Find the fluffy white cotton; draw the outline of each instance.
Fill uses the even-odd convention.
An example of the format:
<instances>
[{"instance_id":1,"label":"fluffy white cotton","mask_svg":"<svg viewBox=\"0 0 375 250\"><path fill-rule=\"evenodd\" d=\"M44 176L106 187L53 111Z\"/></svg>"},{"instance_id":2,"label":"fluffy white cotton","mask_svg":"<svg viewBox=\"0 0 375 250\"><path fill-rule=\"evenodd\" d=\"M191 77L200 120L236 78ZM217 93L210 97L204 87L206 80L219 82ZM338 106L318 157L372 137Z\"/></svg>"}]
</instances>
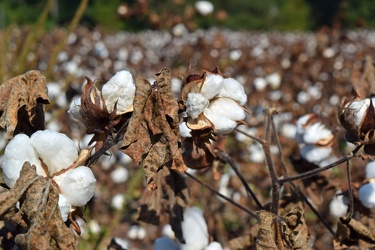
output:
<instances>
[{"instance_id":1,"label":"fluffy white cotton","mask_svg":"<svg viewBox=\"0 0 375 250\"><path fill-rule=\"evenodd\" d=\"M174 241L171 239L167 237L160 237L155 240L154 246L154 250L180 250L180 248L178 244Z\"/></svg>"},{"instance_id":2,"label":"fluffy white cotton","mask_svg":"<svg viewBox=\"0 0 375 250\"><path fill-rule=\"evenodd\" d=\"M119 167L112 171L110 175L114 183L119 184L124 183L128 180L129 174L127 169L123 167Z\"/></svg>"},{"instance_id":3,"label":"fluffy white cotton","mask_svg":"<svg viewBox=\"0 0 375 250\"><path fill-rule=\"evenodd\" d=\"M188 96L186 103L186 112L194 119L196 119L203 111L209 104L209 100L206 99L202 94L198 93L189 93Z\"/></svg>"},{"instance_id":4,"label":"fluffy white cotton","mask_svg":"<svg viewBox=\"0 0 375 250\"><path fill-rule=\"evenodd\" d=\"M90 168L84 166L80 166L66 172L62 179L62 183L58 183L62 194L66 197L71 204L75 206L83 206L93 197L94 193L96 180Z\"/></svg>"},{"instance_id":5,"label":"fluffy white cotton","mask_svg":"<svg viewBox=\"0 0 375 250\"><path fill-rule=\"evenodd\" d=\"M255 89L259 91L263 91L267 86L268 83L267 82L264 78L260 77L256 77L258 78L255 78L253 84L254 82L254 85Z\"/></svg>"},{"instance_id":6,"label":"fluffy white cotton","mask_svg":"<svg viewBox=\"0 0 375 250\"><path fill-rule=\"evenodd\" d=\"M276 72L274 73L273 73L267 76L266 79L271 87L271 88L276 89L280 87L281 83L281 76Z\"/></svg>"},{"instance_id":7,"label":"fluffy white cotton","mask_svg":"<svg viewBox=\"0 0 375 250\"><path fill-rule=\"evenodd\" d=\"M204 249L207 250L223 250L223 249L222 245L218 242L212 242Z\"/></svg>"},{"instance_id":8,"label":"fluffy white cotton","mask_svg":"<svg viewBox=\"0 0 375 250\"><path fill-rule=\"evenodd\" d=\"M332 151L332 148L330 147L319 147L312 145L305 145L301 148L300 152L301 156L306 160L310 162L318 164L320 162L324 160L329 157Z\"/></svg>"},{"instance_id":9,"label":"fluffy white cotton","mask_svg":"<svg viewBox=\"0 0 375 250\"><path fill-rule=\"evenodd\" d=\"M64 195L60 194L59 195L58 205L59 207L62 219L64 222L68 219L68 215L69 215L71 209L71 205L70 203Z\"/></svg>"},{"instance_id":10,"label":"fluffy white cotton","mask_svg":"<svg viewBox=\"0 0 375 250\"><path fill-rule=\"evenodd\" d=\"M117 113L123 113L129 109L132 106L135 92L135 86L132 75L127 70L123 70L116 73L107 83L103 85L102 90L102 94L108 109L110 112L113 111L115 104L117 100Z\"/></svg>"},{"instance_id":11,"label":"fluffy white cotton","mask_svg":"<svg viewBox=\"0 0 375 250\"><path fill-rule=\"evenodd\" d=\"M37 173L40 175L46 176L43 171L41 167L41 163L36 155L30 139L27 135L22 134L18 134L10 141L5 150L2 160L1 166L3 170L3 175L4 181L9 187L13 187L17 179L19 178L22 167L26 161L30 162L33 166L34 164L37 168Z\"/></svg>"},{"instance_id":12,"label":"fluffy white cotton","mask_svg":"<svg viewBox=\"0 0 375 250\"><path fill-rule=\"evenodd\" d=\"M125 198L123 194L117 194L113 196L111 203L112 207L118 210L122 209L125 201Z\"/></svg>"},{"instance_id":13,"label":"fluffy white cotton","mask_svg":"<svg viewBox=\"0 0 375 250\"><path fill-rule=\"evenodd\" d=\"M79 121L83 120L82 119L82 117L80 113L81 105L81 97L80 97L73 99L70 105L68 112L73 118Z\"/></svg>"},{"instance_id":14,"label":"fluffy white cotton","mask_svg":"<svg viewBox=\"0 0 375 250\"><path fill-rule=\"evenodd\" d=\"M202 15L208 15L212 13L214 9L214 5L209 1L201 0L203 1L199 1L195 2L195 7L198 12Z\"/></svg>"},{"instance_id":15,"label":"fluffy white cotton","mask_svg":"<svg viewBox=\"0 0 375 250\"><path fill-rule=\"evenodd\" d=\"M169 238L174 239L175 239L175 234L170 224L167 224L163 226L162 231L162 235L163 235Z\"/></svg>"},{"instance_id":16,"label":"fluffy white cotton","mask_svg":"<svg viewBox=\"0 0 375 250\"><path fill-rule=\"evenodd\" d=\"M221 90L217 96L218 97L227 97L232 99L236 101L241 105L245 105L247 101L247 95L246 95L243 87L238 81L233 78L225 78L223 81L223 85Z\"/></svg>"},{"instance_id":17,"label":"fluffy white cotton","mask_svg":"<svg viewBox=\"0 0 375 250\"><path fill-rule=\"evenodd\" d=\"M367 99L350 102L348 108L354 111L355 112L354 115L356 126L359 127L366 111L368 107L369 107L371 102L370 99L367 98Z\"/></svg>"},{"instance_id":18,"label":"fluffy white cotton","mask_svg":"<svg viewBox=\"0 0 375 250\"><path fill-rule=\"evenodd\" d=\"M375 161L371 161L367 163L366 168L366 178L374 178L375 176Z\"/></svg>"},{"instance_id":19,"label":"fluffy white cotton","mask_svg":"<svg viewBox=\"0 0 375 250\"><path fill-rule=\"evenodd\" d=\"M53 176L53 174L63 169L68 167L74 163L78 157L78 151L73 142L73 141L64 134L49 130L44 130L35 132L31 137L32 144L39 157L48 167L49 172L49 176Z\"/></svg>"},{"instance_id":20,"label":"fluffy white cotton","mask_svg":"<svg viewBox=\"0 0 375 250\"><path fill-rule=\"evenodd\" d=\"M130 249L130 245L128 241L124 239L117 237L113 238L113 239L117 244L121 246L122 249Z\"/></svg>"},{"instance_id":21,"label":"fluffy white cotton","mask_svg":"<svg viewBox=\"0 0 375 250\"><path fill-rule=\"evenodd\" d=\"M127 234L128 238L134 240L143 240L146 236L146 231L143 227L136 225L134 225L130 227Z\"/></svg>"},{"instance_id":22,"label":"fluffy white cotton","mask_svg":"<svg viewBox=\"0 0 375 250\"><path fill-rule=\"evenodd\" d=\"M185 244L181 244L181 250L203 250L207 246L209 242L207 229L207 225L202 212L199 208L195 207L191 207L186 209L184 213L184 218L181 224L183 235L185 240Z\"/></svg>"},{"instance_id":23,"label":"fluffy white cotton","mask_svg":"<svg viewBox=\"0 0 375 250\"><path fill-rule=\"evenodd\" d=\"M215 128L215 132L219 135L227 134L231 132L236 128L237 124L236 122L224 116L218 114L207 108L205 109L204 110L204 114L206 117L208 119L214 124Z\"/></svg>"},{"instance_id":24,"label":"fluffy white cotton","mask_svg":"<svg viewBox=\"0 0 375 250\"><path fill-rule=\"evenodd\" d=\"M307 127L303 136L303 141L306 143L313 144L317 143L321 140L327 139L328 138L332 136L332 134L331 130L327 129L324 125L319 122L317 122Z\"/></svg>"},{"instance_id":25,"label":"fluffy white cotton","mask_svg":"<svg viewBox=\"0 0 375 250\"><path fill-rule=\"evenodd\" d=\"M359 199L364 206L370 209L371 209L375 208L375 183L373 182L369 182L371 183L364 184L364 185L360 187L358 195L359 197Z\"/></svg>"},{"instance_id":26,"label":"fluffy white cotton","mask_svg":"<svg viewBox=\"0 0 375 250\"><path fill-rule=\"evenodd\" d=\"M206 99L210 100L220 93L221 90L223 85L224 79L221 75L207 73L205 80L200 91L200 92Z\"/></svg>"},{"instance_id":27,"label":"fluffy white cotton","mask_svg":"<svg viewBox=\"0 0 375 250\"><path fill-rule=\"evenodd\" d=\"M192 136L190 132L191 132L191 129L188 128L185 122L181 123L180 122L179 127L181 137L190 137Z\"/></svg>"},{"instance_id":28,"label":"fluffy white cotton","mask_svg":"<svg viewBox=\"0 0 375 250\"><path fill-rule=\"evenodd\" d=\"M346 215L347 211L348 211L348 207L344 202L343 197L344 199L343 195L337 195L332 198L332 199L329 206L330 208L330 213L333 217L338 218Z\"/></svg>"},{"instance_id":29,"label":"fluffy white cotton","mask_svg":"<svg viewBox=\"0 0 375 250\"><path fill-rule=\"evenodd\" d=\"M219 115L224 116L234 121L237 121L242 120L245 118L246 114L243 108L239 105L232 99L228 98L219 98L211 102L208 108L215 113Z\"/></svg>"}]
</instances>

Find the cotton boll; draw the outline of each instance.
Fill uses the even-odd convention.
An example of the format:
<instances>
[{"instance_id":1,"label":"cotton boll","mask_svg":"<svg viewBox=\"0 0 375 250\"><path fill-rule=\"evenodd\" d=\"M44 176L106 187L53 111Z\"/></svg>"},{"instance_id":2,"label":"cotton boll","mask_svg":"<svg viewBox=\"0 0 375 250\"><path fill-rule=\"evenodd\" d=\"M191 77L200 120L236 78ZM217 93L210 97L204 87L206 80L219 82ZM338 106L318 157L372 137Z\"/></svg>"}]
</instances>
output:
<instances>
[{"instance_id":1,"label":"cotton boll","mask_svg":"<svg viewBox=\"0 0 375 250\"><path fill-rule=\"evenodd\" d=\"M221 90L217 96L220 97L227 97L239 102L240 105L245 105L247 101L247 96L245 93L243 86L236 80L232 78L225 78L223 81L223 85Z\"/></svg>"},{"instance_id":2,"label":"cotton boll","mask_svg":"<svg viewBox=\"0 0 375 250\"><path fill-rule=\"evenodd\" d=\"M268 83L267 82L264 78L260 77L256 78L255 77L253 84L254 82L254 85L255 89L259 91L263 91L267 86Z\"/></svg>"},{"instance_id":3,"label":"cotton boll","mask_svg":"<svg viewBox=\"0 0 375 250\"><path fill-rule=\"evenodd\" d=\"M181 137L192 137L191 132L190 134L191 130L191 129L188 128L185 122L181 123L180 122L179 127Z\"/></svg>"},{"instance_id":4,"label":"cotton boll","mask_svg":"<svg viewBox=\"0 0 375 250\"><path fill-rule=\"evenodd\" d=\"M203 110L203 112L207 119L208 119L214 124L215 128L215 132L219 135L227 134L231 132L236 128L237 124L236 122L224 116L217 114L211 110L207 108Z\"/></svg>"},{"instance_id":5,"label":"cotton boll","mask_svg":"<svg viewBox=\"0 0 375 250\"><path fill-rule=\"evenodd\" d=\"M88 223L88 228L90 232L94 234L98 234L101 230L101 226L99 224L96 220L90 220Z\"/></svg>"},{"instance_id":6,"label":"cotton boll","mask_svg":"<svg viewBox=\"0 0 375 250\"><path fill-rule=\"evenodd\" d=\"M70 105L68 112L71 116L73 118L78 121L82 121L82 117L80 113L81 105L81 98L80 97L73 99L73 100Z\"/></svg>"},{"instance_id":7,"label":"cotton boll","mask_svg":"<svg viewBox=\"0 0 375 250\"><path fill-rule=\"evenodd\" d=\"M185 244L181 244L181 250L203 250L208 244L208 238L207 225L202 212L199 208L195 207L191 207L186 209L184 213L184 218L181 224L183 235L185 240Z\"/></svg>"},{"instance_id":8,"label":"cotton boll","mask_svg":"<svg viewBox=\"0 0 375 250\"><path fill-rule=\"evenodd\" d=\"M114 108L116 101L117 103L117 113L123 113L130 110L128 109L132 106L135 92L135 86L132 75L127 70L123 70L116 73L107 83L103 85L102 90L102 94L106 104L110 113Z\"/></svg>"},{"instance_id":9,"label":"cotton boll","mask_svg":"<svg viewBox=\"0 0 375 250\"><path fill-rule=\"evenodd\" d=\"M281 81L281 76L276 72L274 73L273 73L269 75L268 75L266 79L271 87L271 88L276 89L278 89L280 87Z\"/></svg>"},{"instance_id":10,"label":"cotton boll","mask_svg":"<svg viewBox=\"0 0 375 250\"><path fill-rule=\"evenodd\" d=\"M305 145L301 148L300 152L302 157L306 160L310 162L318 164L320 162L329 157L332 151L332 148L330 147L317 147L313 145Z\"/></svg>"},{"instance_id":11,"label":"cotton boll","mask_svg":"<svg viewBox=\"0 0 375 250\"><path fill-rule=\"evenodd\" d=\"M209 100L206 99L202 94L198 93L189 93L188 96L186 103L186 110L187 114L191 116L194 119L196 119L203 111L209 104Z\"/></svg>"},{"instance_id":12,"label":"cotton boll","mask_svg":"<svg viewBox=\"0 0 375 250\"><path fill-rule=\"evenodd\" d=\"M121 210L123 208L125 200L125 198L123 194L117 194L113 196L111 203L112 207L118 210Z\"/></svg>"},{"instance_id":13,"label":"cotton boll","mask_svg":"<svg viewBox=\"0 0 375 250\"><path fill-rule=\"evenodd\" d=\"M127 169L123 167L119 167L112 171L110 175L114 183L118 184L125 183L127 181L129 174Z\"/></svg>"},{"instance_id":14,"label":"cotton boll","mask_svg":"<svg viewBox=\"0 0 375 250\"><path fill-rule=\"evenodd\" d=\"M43 161L47 166L49 171L49 175L52 176L57 172L70 166L77 160L78 156L78 151L73 142L73 141L64 134L53 131L47 130L42 130L34 133L31 137L32 144L34 148L38 155Z\"/></svg>"},{"instance_id":15,"label":"cotton boll","mask_svg":"<svg viewBox=\"0 0 375 250\"><path fill-rule=\"evenodd\" d=\"M204 249L207 250L223 250L223 249L222 245L218 242L212 242Z\"/></svg>"},{"instance_id":16,"label":"cotton boll","mask_svg":"<svg viewBox=\"0 0 375 250\"><path fill-rule=\"evenodd\" d=\"M201 90L200 92L206 99L210 100L220 93L221 90L223 85L224 79L221 75L207 73L206 76L204 83L203 82Z\"/></svg>"},{"instance_id":17,"label":"cotton boll","mask_svg":"<svg viewBox=\"0 0 375 250\"><path fill-rule=\"evenodd\" d=\"M195 7L198 12L202 15L208 15L212 13L214 9L214 5L211 2L202 0L203 1L198 1L195 3Z\"/></svg>"},{"instance_id":18,"label":"cotton boll","mask_svg":"<svg viewBox=\"0 0 375 250\"><path fill-rule=\"evenodd\" d=\"M71 205L70 203L64 195L60 194L59 193L59 198L58 203L62 219L64 222L68 219L68 215L69 215L71 209Z\"/></svg>"},{"instance_id":19,"label":"cotton boll","mask_svg":"<svg viewBox=\"0 0 375 250\"><path fill-rule=\"evenodd\" d=\"M155 240L154 246L154 250L180 250L180 248L178 244L171 239L167 237L160 237Z\"/></svg>"},{"instance_id":20,"label":"cotton boll","mask_svg":"<svg viewBox=\"0 0 375 250\"><path fill-rule=\"evenodd\" d=\"M127 234L128 238L134 240L143 240L145 238L146 234L146 230L142 227L137 225L134 225L130 227Z\"/></svg>"},{"instance_id":21,"label":"cotton boll","mask_svg":"<svg viewBox=\"0 0 375 250\"><path fill-rule=\"evenodd\" d=\"M244 119L246 115L244 109L240 106L233 100L229 98L219 98L213 101L212 101L208 108L214 112L215 113L226 117L234 121L239 121Z\"/></svg>"},{"instance_id":22,"label":"cotton boll","mask_svg":"<svg viewBox=\"0 0 375 250\"><path fill-rule=\"evenodd\" d=\"M333 217L338 218L346 215L348 207L344 202L343 199L344 198L343 195L337 195L339 196L334 196L331 201L329 206L330 208L330 213Z\"/></svg>"},{"instance_id":23,"label":"cotton boll","mask_svg":"<svg viewBox=\"0 0 375 250\"><path fill-rule=\"evenodd\" d=\"M62 194L66 196L70 203L75 206L83 206L93 197L94 193L96 180L90 168L84 166L80 166L66 172L60 185L58 182Z\"/></svg>"},{"instance_id":24,"label":"cotton boll","mask_svg":"<svg viewBox=\"0 0 375 250\"><path fill-rule=\"evenodd\" d=\"M4 181L9 187L13 187L16 181L20 177L20 172L25 162L27 161L36 166L38 175L46 176L39 160L36 155L30 139L27 135L23 134L18 134L12 139L6 147L2 160L1 166L3 170L3 175Z\"/></svg>"},{"instance_id":25,"label":"cotton boll","mask_svg":"<svg viewBox=\"0 0 375 250\"><path fill-rule=\"evenodd\" d=\"M371 183L364 184L364 185L360 187L358 195L359 197L359 199L364 206L370 209L371 209L375 208L375 183L373 182L369 182Z\"/></svg>"},{"instance_id":26,"label":"cotton boll","mask_svg":"<svg viewBox=\"0 0 375 250\"><path fill-rule=\"evenodd\" d=\"M324 140L332 136L332 132L328 129L322 124L319 122L317 122L306 128L305 132L303 136L303 140L305 143L312 144L318 143L320 140Z\"/></svg>"},{"instance_id":27,"label":"cotton boll","mask_svg":"<svg viewBox=\"0 0 375 250\"><path fill-rule=\"evenodd\" d=\"M163 235L171 239L175 239L175 234L170 224L167 224L163 226L162 231L162 235Z\"/></svg>"},{"instance_id":28,"label":"cotton boll","mask_svg":"<svg viewBox=\"0 0 375 250\"><path fill-rule=\"evenodd\" d=\"M371 161L367 163L366 168L366 178L374 178L375 176L375 161Z\"/></svg>"}]
</instances>

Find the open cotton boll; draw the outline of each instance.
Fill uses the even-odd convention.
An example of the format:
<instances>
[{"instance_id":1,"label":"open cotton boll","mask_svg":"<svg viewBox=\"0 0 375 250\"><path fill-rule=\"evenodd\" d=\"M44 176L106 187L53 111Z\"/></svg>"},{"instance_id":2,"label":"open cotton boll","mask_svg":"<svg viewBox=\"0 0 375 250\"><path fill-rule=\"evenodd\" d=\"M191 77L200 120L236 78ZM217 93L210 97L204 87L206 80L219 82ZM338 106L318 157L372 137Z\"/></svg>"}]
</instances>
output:
<instances>
[{"instance_id":1,"label":"open cotton boll","mask_svg":"<svg viewBox=\"0 0 375 250\"><path fill-rule=\"evenodd\" d=\"M21 169L26 161L30 162L31 165L35 165L37 170L37 174L44 176L46 176L42 168L39 160L36 155L30 139L27 135L23 134L18 134L12 139L6 147L2 160L1 165L3 173L3 177L4 181L9 187L13 187L17 179L19 178Z\"/></svg>"},{"instance_id":2,"label":"open cotton boll","mask_svg":"<svg viewBox=\"0 0 375 250\"><path fill-rule=\"evenodd\" d=\"M332 149L331 147L317 147L313 145L306 145L302 147L300 151L302 157L306 160L317 164L330 156Z\"/></svg>"},{"instance_id":3,"label":"open cotton boll","mask_svg":"<svg viewBox=\"0 0 375 250\"><path fill-rule=\"evenodd\" d=\"M348 108L349 108L354 111L355 111L354 117L356 126L359 127L360 127L362 120L363 116L364 118L365 113L370 105L371 101L371 99L367 98L367 99L355 101L350 102Z\"/></svg>"},{"instance_id":4,"label":"open cotton boll","mask_svg":"<svg viewBox=\"0 0 375 250\"><path fill-rule=\"evenodd\" d=\"M183 219L184 218L181 224L184 240L185 238L185 244L181 244L181 250L202 250L208 245L209 241L208 233L207 229L207 225L202 212L199 208L196 207L186 208Z\"/></svg>"},{"instance_id":5,"label":"open cotton boll","mask_svg":"<svg viewBox=\"0 0 375 250\"><path fill-rule=\"evenodd\" d=\"M374 178L375 176L375 161L371 161L367 163L366 168L366 178Z\"/></svg>"},{"instance_id":6,"label":"open cotton boll","mask_svg":"<svg viewBox=\"0 0 375 250\"><path fill-rule=\"evenodd\" d=\"M178 244L171 239L167 237L160 237L155 240L154 247L153 249L156 250L180 250L180 248Z\"/></svg>"},{"instance_id":7,"label":"open cotton boll","mask_svg":"<svg viewBox=\"0 0 375 250\"><path fill-rule=\"evenodd\" d=\"M52 176L57 172L70 166L77 160L78 156L78 150L75 146L72 140L64 134L57 132L49 130L41 130L34 133L31 137L32 144L34 148L38 155L47 166L49 171L49 175Z\"/></svg>"},{"instance_id":8,"label":"open cotton boll","mask_svg":"<svg viewBox=\"0 0 375 250\"><path fill-rule=\"evenodd\" d=\"M59 198L58 203L62 219L64 222L68 219L68 215L69 215L71 209L71 205L70 203L64 195L60 194L59 193Z\"/></svg>"},{"instance_id":9,"label":"open cotton boll","mask_svg":"<svg viewBox=\"0 0 375 250\"><path fill-rule=\"evenodd\" d=\"M359 199L364 206L370 209L371 209L375 208L375 184L374 182L370 182L370 183L365 184L362 186L360 188L358 193Z\"/></svg>"},{"instance_id":10,"label":"open cotton boll","mask_svg":"<svg viewBox=\"0 0 375 250\"><path fill-rule=\"evenodd\" d=\"M94 193L96 180L90 168L83 166L78 167L70 170L63 174L60 181L56 181L60 188L61 192L68 200L72 205L77 206L83 206L93 197Z\"/></svg>"},{"instance_id":11,"label":"open cotton boll","mask_svg":"<svg viewBox=\"0 0 375 250\"><path fill-rule=\"evenodd\" d=\"M246 115L244 109L240 106L233 100L229 98L219 98L213 101L212 101L208 108L214 112L215 113L226 117L234 121L239 121L244 119Z\"/></svg>"},{"instance_id":12,"label":"open cotton boll","mask_svg":"<svg viewBox=\"0 0 375 250\"><path fill-rule=\"evenodd\" d=\"M209 100L213 98L220 93L221 90L223 85L224 78L220 75L207 73L205 80L202 85L200 92L205 98Z\"/></svg>"},{"instance_id":13,"label":"open cotton boll","mask_svg":"<svg viewBox=\"0 0 375 250\"><path fill-rule=\"evenodd\" d=\"M330 208L330 213L333 217L338 218L343 216L347 213L348 207L344 202L344 199L343 195L337 195L339 196L334 196L331 201L329 206Z\"/></svg>"},{"instance_id":14,"label":"open cotton boll","mask_svg":"<svg viewBox=\"0 0 375 250\"><path fill-rule=\"evenodd\" d=\"M109 112L113 111L116 101L117 103L117 114L126 112L131 110L128 109L132 106L135 92L135 86L132 75L127 70L123 70L116 73L107 83L103 85L102 90L102 94L106 104Z\"/></svg>"},{"instance_id":15,"label":"open cotton boll","mask_svg":"<svg viewBox=\"0 0 375 250\"><path fill-rule=\"evenodd\" d=\"M241 105L245 105L247 101L247 96L245 93L244 88L238 81L233 78L225 78L223 81L223 85L221 90L217 96L218 97L225 97L230 98L236 101Z\"/></svg>"},{"instance_id":16,"label":"open cotton boll","mask_svg":"<svg viewBox=\"0 0 375 250\"><path fill-rule=\"evenodd\" d=\"M304 135L303 134L303 139L305 143L313 144L317 143L321 140L323 140L329 138L331 135L332 137L332 132L328 129L322 124L319 122L317 122L313 124L306 129Z\"/></svg>"},{"instance_id":17,"label":"open cotton boll","mask_svg":"<svg viewBox=\"0 0 375 250\"><path fill-rule=\"evenodd\" d=\"M218 242L212 242L204 249L207 250L223 250L223 249L222 245Z\"/></svg>"},{"instance_id":18,"label":"open cotton boll","mask_svg":"<svg viewBox=\"0 0 375 250\"><path fill-rule=\"evenodd\" d=\"M220 135L227 134L231 132L236 128L237 124L236 122L224 116L217 114L208 108L205 108L203 112L207 119L208 119L214 124L216 133Z\"/></svg>"},{"instance_id":19,"label":"open cotton boll","mask_svg":"<svg viewBox=\"0 0 375 250\"><path fill-rule=\"evenodd\" d=\"M118 184L125 183L128 179L129 174L127 169L123 167L119 167L112 171L110 175L114 183Z\"/></svg>"},{"instance_id":20,"label":"open cotton boll","mask_svg":"<svg viewBox=\"0 0 375 250\"><path fill-rule=\"evenodd\" d=\"M194 119L196 119L203 111L209 104L209 100L206 99L202 94L198 93L189 93L188 96L186 103L186 112Z\"/></svg>"}]
</instances>

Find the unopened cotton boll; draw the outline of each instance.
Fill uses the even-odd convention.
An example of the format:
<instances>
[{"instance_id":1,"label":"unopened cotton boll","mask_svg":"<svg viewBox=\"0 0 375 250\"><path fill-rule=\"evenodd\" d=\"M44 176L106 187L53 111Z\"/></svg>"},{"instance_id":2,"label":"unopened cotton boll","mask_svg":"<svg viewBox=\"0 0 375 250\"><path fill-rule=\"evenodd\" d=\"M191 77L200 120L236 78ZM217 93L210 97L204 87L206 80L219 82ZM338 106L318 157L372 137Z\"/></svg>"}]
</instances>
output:
<instances>
[{"instance_id":1,"label":"unopened cotton boll","mask_svg":"<svg viewBox=\"0 0 375 250\"><path fill-rule=\"evenodd\" d=\"M71 209L71 205L70 203L64 195L60 194L59 193L59 198L58 203L62 219L64 222L68 219L68 215L69 215Z\"/></svg>"},{"instance_id":2,"label":"unopened cotton boll","mask_svg":"<svg viewBox=\"0 0 375 250\"><path fill-rule=\"evenodd\" d=\"M117 101L117 113L123 113L129 111L130 107L132 106L135 92L135 86L132 75L127 70L123 70L116 73L107 83L103 85L102 90L102 94L106 104L110 113L113 109Z\"/></svg>"},{"instance_id":3,"label":"unopened cotton boll","mask_svg":"<svg viewBox=\"0 0 375 250\"><path fill-rule=\"evenodd\" d=\"M366 177L367 179L372 178L374 178L375 176L375 161L371 161L367 163L366 168Z\"/></svg>"},{"instance_id":4,"label":"unopened cotton boll","mask_svg":"<svg viewBox=\"0 0 375 250\"><path fill-rule=\"evenodd\" d=\"M111 172L111 177L114 183L118 184L125 183L128 179L129 174L127 169L123 167L119 167L117 168Z\"/></svg>"},{"instance_id":5,"label":"unopened cotton boll","mask_svg":"<svg viewBox=\"0 0 375 250\"><path fill-rule=\"evenodd\" d=\"M49 130L41 130L34 133L31 137L32 144L40 159L47 165L50 177L57 172L61 171L63 169L67 168L71 165L77 160L78 156L78 150L75 146L72 140L64 134Z\"/></svg>"},{"instance_id":6,"label":"unopened cotton boll","mask_svg":"<svg viewBox=\"0 0 375 250\"><path fill-rule=\"evenodd\" d=\"M363 205L364 206L370 209L371 209L375 208L375 184L374 182L370 182L361 186L358 193L359 199Z\"/></svg>"},{"instance_id":7,"label":"unopened cotton boll","mask_svg":"<svg viewBox=\"0 0 375 250\"><path fill-rule=\"evenodd\" d=\"M3 177L4 181L9 187L13 187L20 175L20 172L23 166L26 161L30 162L31 165L36 165L37 169L37 173L40 175L46 176L39 160L35 152L30 139L27 135L23 134L18 134L12 139L6 147L2 160L1 165L3 173Z\"/></svg>"},{"instance_id":8,"label":"unopened cotton boll","mask_svg":"<svg viewBox=\"0 0 375 250\"><path fill-rule=\"evenodd\" d=\"M63 174L62 175L62 182L58 184L60 188L61 192L68 200L72 205L77 206L83 206L93 197L94 193L96 180L90 168L83 166L78 167L70 170Z\"/></svg>"},{"instance_id":9,"label":"unopened cotton boll","mask_svg":"<svg viewBox=\"0 0 375 250\"><path fill-rule=\"evenodd\" d=\"M208 236L207 225L202 212L199 208L195 207L191 207L186 209L184 213L184 218L181 224L184 240L185 238L185 244L181 244L181 250L203 250L207 246L209 242Z\"/></svg>"},{"instance_id":10,"label":"unopened cotton boll","mask_svg":"<svg viewBox=\"0 0 375 250\"><path fill-rule=\"evenodd\" d=\"M171 239L167 237L160 237L155 240L154 246L154 250L180 250L180 248L178 244L174 241Z\"/></svg>"}]
</instances>

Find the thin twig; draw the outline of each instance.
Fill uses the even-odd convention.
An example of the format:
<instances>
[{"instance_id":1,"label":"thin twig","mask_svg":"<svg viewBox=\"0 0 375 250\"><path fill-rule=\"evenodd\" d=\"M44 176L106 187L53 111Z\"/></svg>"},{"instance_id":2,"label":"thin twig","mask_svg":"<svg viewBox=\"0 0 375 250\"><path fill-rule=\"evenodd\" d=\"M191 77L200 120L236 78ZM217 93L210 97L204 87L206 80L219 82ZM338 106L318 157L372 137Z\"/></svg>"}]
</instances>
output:
<instances>
[{"instance_id":1,"label":"thin twig","mask_svg":"<svg viewBox=\"0 0 375 250\"><path fill-rule=\"evenodd\" d=\"M280 152L281 166L281 175L287 175L287 171L286 166L283 155L280 139L277 132L275 123L272 115L271 118L271 122L272 128L274 132L274 137L278 148L279 154Z\"/></svg>"},{"instance_id":2,"label":"thin twig","mask_svg":"<svg viewBox=\"0 0 375 250\"><path fill-rule=\"evenodd\" d=\"M240 130L237 128L234 130L248 137L253 140L259 142L257 143L263 144L263 140L259 138L249 134L245 132Z\"/></svg>"},{"instance_id":3,"label":"thin twig","mask_svg":"<svg viewBox=\"0 0 375 250\"><path fill-rule=\"evenodd\" d=\"M223 199L247 213L254 218L258 219L257 215L252 211L248 209L237 203L231 199L226 196L225 196L217 191L213 188L204 183L192 175L187 172L185 172L186 175L192 179L197 182L201 185L205 187Z\"/></svg>"},{"instance_id":4,"label":"thin twig","mask_svg":"<svg viewBox=\"0 0 375 250\"><path fill-rule=\"evenodd\" d=\"M339 165L344 162L348 161L353 158L356 157L356 154L360 149L363 145L358 145L354 150L344 157L335 162L324 167L319 168L311 170L301 174L294 176L283 176L283 178L278 179L278 183L281 185L287 182L295 181L296 180L300 180L312 177L317 174L326 170L330 169Z\"/></svg>"},{"instance_id":5,"label":"thin twig","mask_svg":"<svg viewBox=\"0 0 375 250\"><path fill-rule=\"evenodd\" d=\"M254 192L253 192L248 184L240 172L235 161L234 161L232 157L225 153L220 151L217 151L216 154L219 158L229 164L232 168L236 174L240 179L248 194L249 195L250 195L255 202L257 206L258 209L264 209L262 205L258 199L257 198Z\"/></svg>"},{"instance_id":6,"label":"thin twig","mask_svg":"<svg viewBox=\"0 0 375 250\"><path fill-rule=\"evenodd\" d=\"M348 191L350 203L349 212L348 217L351 218L353 216L354 212L354 202L352 186L351 179L351 174L349 161L347 161L346 167L347 177L348 187Z\"/></svg>"}]
</instances>

